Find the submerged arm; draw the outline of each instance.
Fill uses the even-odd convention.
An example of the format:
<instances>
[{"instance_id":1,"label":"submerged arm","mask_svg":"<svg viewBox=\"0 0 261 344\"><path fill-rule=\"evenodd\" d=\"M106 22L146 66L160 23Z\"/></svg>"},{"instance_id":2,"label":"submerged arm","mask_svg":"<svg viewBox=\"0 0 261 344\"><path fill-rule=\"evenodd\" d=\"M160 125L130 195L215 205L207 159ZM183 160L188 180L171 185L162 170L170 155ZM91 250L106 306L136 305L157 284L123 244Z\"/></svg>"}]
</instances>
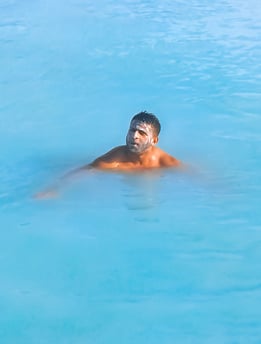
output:
<instances>
[{"instance_id":1,"label":"submerged arm","mask_svg":"<svg viewBox=\"0 0 261 344\"><path fill-rule=\"evenodd\" d=\"M105 154L101 156L96 159L91 163L83 166L79 168L73 170L61 177L52 185L42 192L37 193L34 197L38 199L47 199L57 197L58 194L61 188L74 179L82 175L87 171L95 169L111 169L116 167L119 156L119 152L123 149L120 147L116 147Z\"/></svg>"},{"instance_id":2,"label":"submerged arm","mask_svg":"<svg viewBox=\"0 0 261 344\"><path fill-rule=\"evenodd\" d=\"M56 198L59 193L60 189L70 182L74 179L80 176L85 172L94 168L93 167L90 163L89 165L85 165L79 168L73 170L67 173L58 179L55 183L51 185L46 189L45 190L35 194L33 198L39 199L43 199Z\"/></svg>"}]
</instances>

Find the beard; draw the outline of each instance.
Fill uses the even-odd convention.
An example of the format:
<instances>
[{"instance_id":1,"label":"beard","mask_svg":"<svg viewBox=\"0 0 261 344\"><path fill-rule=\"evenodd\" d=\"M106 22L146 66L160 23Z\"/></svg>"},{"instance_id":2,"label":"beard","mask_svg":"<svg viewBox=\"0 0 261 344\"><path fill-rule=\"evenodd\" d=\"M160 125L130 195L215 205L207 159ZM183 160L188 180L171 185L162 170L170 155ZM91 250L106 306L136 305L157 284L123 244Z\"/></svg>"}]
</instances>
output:
<instances>
[{"instance_id":1,"label":"beard","mask_svg":"<svg viewBox=\"0 0 261 344\"><path fill-rule=\"evenodd\" d=\"M149 141L144 143L137 143L132 141L128 139L128 136L126 139L126 143L128 150L132 152L133 153L137 154L141 154L146 151L146 150L152 146L150 142Z\"/></svg>"}]
</instances>

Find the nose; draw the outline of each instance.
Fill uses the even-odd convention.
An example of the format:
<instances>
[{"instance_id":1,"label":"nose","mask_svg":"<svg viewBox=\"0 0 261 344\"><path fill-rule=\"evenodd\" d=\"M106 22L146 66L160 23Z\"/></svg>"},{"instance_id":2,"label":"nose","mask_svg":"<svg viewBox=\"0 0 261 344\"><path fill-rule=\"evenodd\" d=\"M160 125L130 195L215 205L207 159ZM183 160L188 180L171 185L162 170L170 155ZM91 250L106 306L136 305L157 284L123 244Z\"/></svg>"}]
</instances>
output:
<instances>
[{"instance_id":1,"label":"nose","mask_svg":"<svg viewBox=\"0 0 261 344\"><path fill-rule=\"evenodd\" d=\"M139 134L137 130L133 132L133 136L135 139L138 138Z\"/></svg>"}]
</instances>

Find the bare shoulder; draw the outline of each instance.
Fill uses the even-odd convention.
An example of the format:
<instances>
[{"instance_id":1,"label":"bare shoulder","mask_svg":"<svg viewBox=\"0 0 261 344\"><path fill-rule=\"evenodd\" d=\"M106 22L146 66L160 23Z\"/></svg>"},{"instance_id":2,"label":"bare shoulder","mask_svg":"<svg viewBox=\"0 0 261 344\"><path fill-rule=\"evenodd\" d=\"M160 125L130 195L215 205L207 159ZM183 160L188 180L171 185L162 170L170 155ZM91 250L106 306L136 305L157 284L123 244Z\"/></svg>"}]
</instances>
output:
<instances>
[{"instance_id":1,"label":"bare shoulder","mask_svg":"<svg viewBox=\"0 0 261 344\"><path fill-rule=\"evenodd\" d=\"M159 149L158 153L160 166L163 167L177 167L181 166L181 161L171 155L160 149Z\"/></svg>"},{"instance_id":2,"label":"bare shoulder","mask_svg":"<svg viewBox=\"0 0 261 344\"><path fill-rule=\"evenodd\" d=\"M117 146L96 159L90 164L91 167L100 168L114 168L118 163L118 162L122 160L126 153L126 146Z\"/></svg>"}]
</instances>

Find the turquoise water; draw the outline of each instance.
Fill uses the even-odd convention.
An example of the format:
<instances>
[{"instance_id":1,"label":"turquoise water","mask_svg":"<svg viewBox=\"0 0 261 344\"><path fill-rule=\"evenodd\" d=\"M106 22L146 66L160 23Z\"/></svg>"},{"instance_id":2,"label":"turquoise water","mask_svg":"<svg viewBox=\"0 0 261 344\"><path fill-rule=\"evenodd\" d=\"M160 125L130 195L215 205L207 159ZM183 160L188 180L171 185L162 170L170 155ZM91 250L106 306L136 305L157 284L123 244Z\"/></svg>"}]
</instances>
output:
<instances>
[{"instance_id":1,"label":"turquoise water","mask_svg":"<svg viewBox=\"0 0 261 344\"><path fill-rule=\"evenodd\" d=\"M123 0L119 2L99 0L97 4L88 0L24 1L0 0L0 212L1 216L0 243L0 340L2 344L129 343L197 343L230 343L261 343L261 249L260 186L261 126L260 113L261 5L259 1L159 1ZM63 189L59 198L42 202L32 199L31 195L45 187L68 170L86 163L116 145L124 143L129 120L134 113L144 109L155 112L162 122L161 147L191 166L191 173L163 171L132 175L95 172Z\"/></svg>"}]
</instances>

